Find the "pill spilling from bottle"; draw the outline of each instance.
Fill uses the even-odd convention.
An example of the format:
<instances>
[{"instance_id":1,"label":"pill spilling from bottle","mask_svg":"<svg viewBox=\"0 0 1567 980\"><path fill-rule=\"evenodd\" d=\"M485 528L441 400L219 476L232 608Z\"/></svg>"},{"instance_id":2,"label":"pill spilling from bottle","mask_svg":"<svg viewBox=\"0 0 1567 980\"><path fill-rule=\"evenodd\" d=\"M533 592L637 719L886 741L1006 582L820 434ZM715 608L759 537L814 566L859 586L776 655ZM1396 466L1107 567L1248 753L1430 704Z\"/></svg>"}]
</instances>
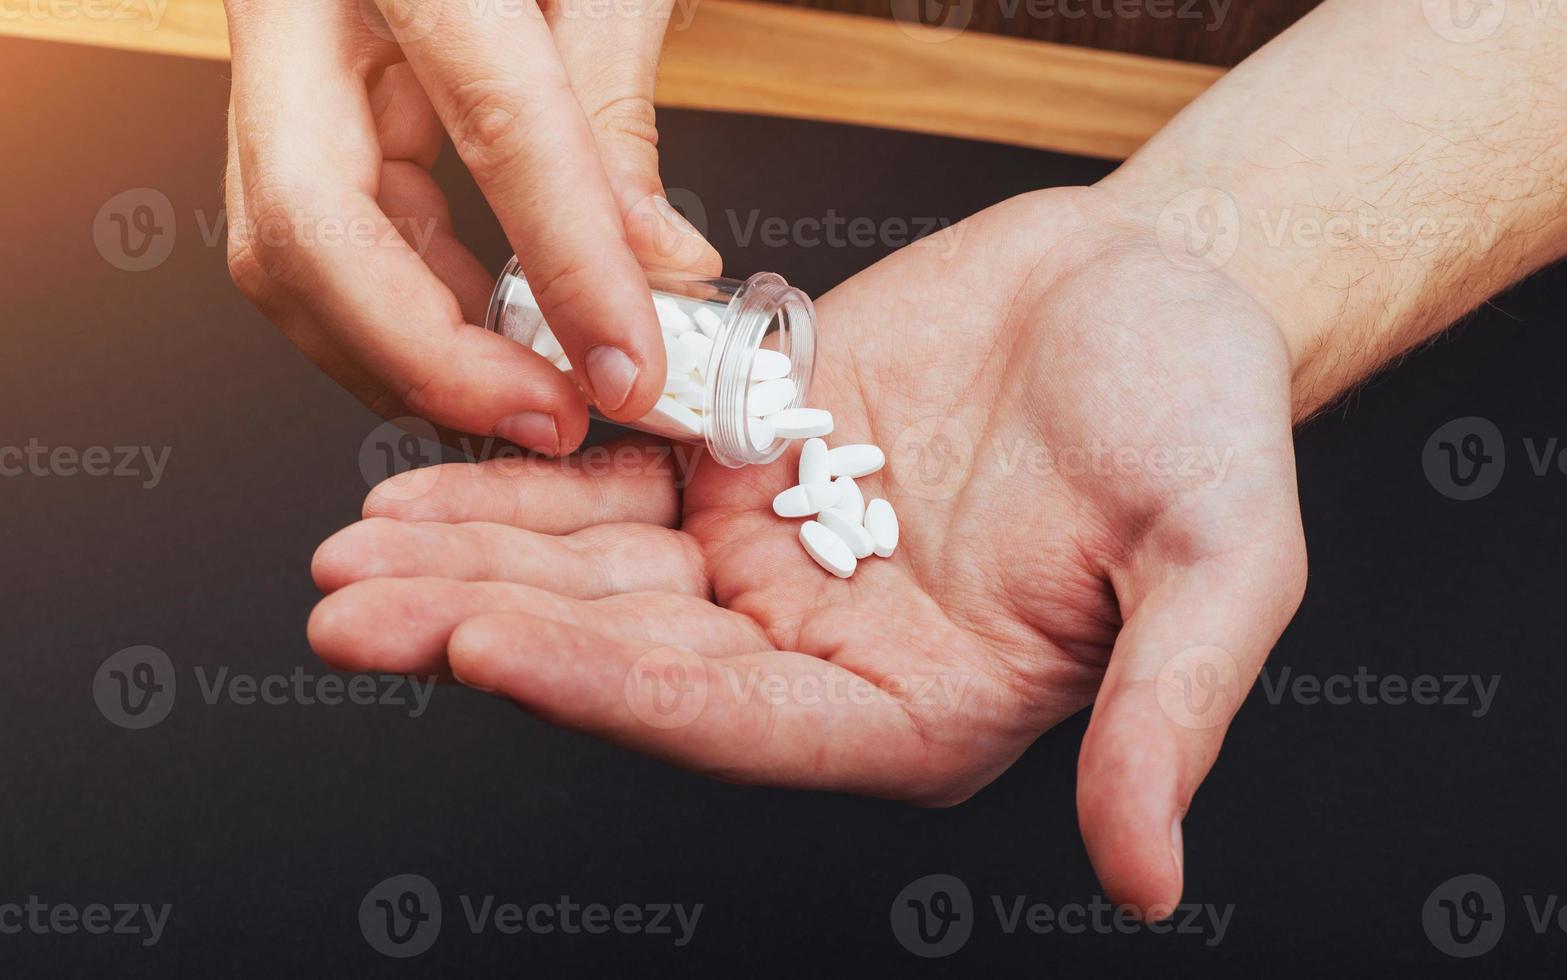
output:
<instances>
[{"instance_id":1,"label":"pill spilling from bottle","mask_svg":"<svg viewBox=\"0 0 1567 980\"><path fill-rule=\"evenodd\" d=\"M650 275L649 284L667 358L663 390L652 410L629 426L672 439L705 444L712 458L728 468L777 460L791 440L806 439L798 464L798 484L776 495L771 507L780 518L807 518L798 530L802 547L822 568L843 579L853 575L860 561L872 556L891 557L898 543L898 520L888 500L877 498L867 502L856 481L884 468L885 452L869 443L828 448L822 437L834 432L833 418L829 411L807 407L814 359L815 314L807 296L773 273L758 273L743 281L713 278L664 282ZM562 345L547 323L515 256L497 281L485 322L487 328L526 346L564 373L574 372Z\"/></svg>"},{"instance_id":2,"label":"pill spilling from bottle","mask_svg":"<svg viewBox=\"0 0 1567 980\"><path fill-rule=\"evenodd\" d=\"M862 443L829 449L823 439L815 437L806 440L799 458L797 484L779 493L771 504L776 515L787 518L810 517L800 528L799 535L803 548L822 568L843 579L853 575L860 561L872 555L890 557L898 544L898 520L890 503L881 497L866 503L855 479L880 471L886 460L881 448Z\"/></svg>"}]
</instances>

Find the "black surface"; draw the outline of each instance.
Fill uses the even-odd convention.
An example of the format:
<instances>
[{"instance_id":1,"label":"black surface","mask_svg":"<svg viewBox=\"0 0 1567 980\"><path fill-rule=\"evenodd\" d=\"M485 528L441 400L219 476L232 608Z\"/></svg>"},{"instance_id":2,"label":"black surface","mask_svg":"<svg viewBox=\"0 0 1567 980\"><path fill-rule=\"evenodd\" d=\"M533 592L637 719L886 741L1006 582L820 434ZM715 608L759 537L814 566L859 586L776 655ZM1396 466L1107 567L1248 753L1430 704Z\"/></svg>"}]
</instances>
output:
<instances>
[{"instance_id":1,"label":"black surface","mask_svg":"<svg viewBox=\"0 0 1567 980\"><path fill-rule=\"evenodd\" d=\"M1271 704L1256 690L1186 822L1188 902L1234 906L1226 936L1002 933L990 898L1086 904L1099 892L1078 838L1072 797L1081 715L1048 734L995 784L955 810L925 811L865 799L718 785L547 726L475 691L439 689L422 718L391 707L206 705L192 671L327 674L305 646L303 624L316 596L306 566L316 543L356 517L365 490L358 450L378 421L307 363L228 283L221 244L201 240L219 207L227 66L39 44L0 43L3 83L1 445L172 447L163 481L61 475L0 478L5 654L0 660L0 901L173 903L166 934L150 948L127 936L0 934L0 975L147 976L676 974L725 971L782 976L879 971L1050 976L1524 975L1561 969L1567 935L1534 933L1524 901L1567 892L1559 697L1567 672L1562 553L1567 474L1533 475L1522 439L1567 438L1562 270L1536 278L1300 436L1300 472L1313 578L1268 671L1499 674L1493 710L1478 719L1461 707ZM774 269L816 293L875 259L882 249L737 247L720 212L954 219L1034 185L1093 179L1104 165L1017 149L792 122L669 112L663 118L666 178L707 203L710 232L734 270ZM678 902L705 906L689 946L646 935L468 935L457 894L520 902ZM892 900L909 881L937 871L959 875L976 897L977 927L960 953L930 962L905 953L888 926ZM414 960L385 959L359 933L358 906L374 883L403 872L427 875L445 896L446 925L434 947ZM1493 494L1467 503L1440 496L1422 474L1422 447L1438 425L1468 414L1489 417L1508 440L1506 474ZM1507 902L1502 941L1478 961L1450 959L1426 939L1421 908L1439 882L1468 871L1494 878ZM174 254L152 272L120 272L94 249L92 219L114 193L144 185L168 195L178 217ZM93 676L108 655L138 643L167 651L181 683L171 715L142 732L111 725L92 699ZM498 269L506 246L470 184L453 176L454 204L464 236Z\"/></svg>"}]
</instances>

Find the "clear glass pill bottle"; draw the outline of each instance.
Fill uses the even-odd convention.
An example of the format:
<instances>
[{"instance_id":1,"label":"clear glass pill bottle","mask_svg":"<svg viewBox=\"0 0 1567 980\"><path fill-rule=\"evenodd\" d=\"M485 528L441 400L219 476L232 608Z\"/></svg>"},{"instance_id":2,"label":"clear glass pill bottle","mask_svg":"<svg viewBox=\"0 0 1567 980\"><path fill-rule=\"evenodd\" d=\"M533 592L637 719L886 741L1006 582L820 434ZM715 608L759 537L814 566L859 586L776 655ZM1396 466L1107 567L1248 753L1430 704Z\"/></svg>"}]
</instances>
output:
<instances>
[{"instance_id":1,"label":"clear glass pill bottle","mask_svg":"<svg viewBox=\"0 0 1567 980\"><path fill-rule=\"evenodd\" d=\"M766 417L784 409L806 406L814 367L816 318L809 296L774 273L758 273L743 281L652 271L646 273L663 334L668 368L664 391L653 411L632 423L614 423L671 439L705 446L716 461L728 467L770 462L781 455L789 440L775 437ZM570 376L573 370L543 317L515 256L498 278L484 326L531 348Z\"/></svg>"}]
</instances>

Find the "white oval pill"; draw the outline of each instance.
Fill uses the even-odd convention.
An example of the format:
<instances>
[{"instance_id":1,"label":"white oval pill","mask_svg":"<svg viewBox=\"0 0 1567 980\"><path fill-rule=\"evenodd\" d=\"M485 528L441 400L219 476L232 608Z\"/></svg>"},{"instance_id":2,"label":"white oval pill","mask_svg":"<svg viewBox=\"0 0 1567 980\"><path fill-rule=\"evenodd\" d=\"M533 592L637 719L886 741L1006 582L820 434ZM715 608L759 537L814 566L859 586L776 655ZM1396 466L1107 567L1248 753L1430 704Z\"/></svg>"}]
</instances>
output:
<instances>
[{"instance_id":1,"label":"white oval pill","mask_svg":"<svg viewBox=\"0 0 1567 980\"><path fill-rule=\"evenodd\" d=\"M863 496L853 478L846 476L842 476L833 480L831 484L840 491L838 500L832 504L828 505L839 509L857 523L863 523L865 504Z\"/></svg>"},{"instance_id":2,"label":"white oval pill","mask_svg":"<svg viewBox=\"0 0 1567 980\"><path fill-rule=\"evenodd\" d=\"M880 557L890 557L897 546L899 538L899 526L895 512L888 501L881 498L873 499L865 508L864 526L873 540L873 552Z\"/></svg>"},{"instance_id":3,"label":"white oval pill","mask_svg":"<svg viewBox=\"0 0 1567 980\"><path fill-rule=\"evenodd\" d=\"M811 504L809 492L804 485L796 485L785 490L776 495L772 503L773 510L778 516L786 518L803 517L816 513Z\"/></svg>"},{"instance_id":4,"label":"white oval pill","mask_svg":"<svg viewBox=\"0 0 1567 980\"><path fill-rule=\"evenodd\" d=\"M705 385L696 379L694 375L688 373L681 375L671 375L666 378L664 393L678 398L680 394L695 391L699 392L705 390Z\"/></svg>"},{"instance_id":5,"label":"white oval pill","mask_svg":"<svg viewBox=\"0 0 1567 980\"><path fill-rule=\"evenodd\" d=\"M710 339L715 339L722 327L722 321L716 313L705 305L696 309L692 315L692 320L701 333Z\"/></svg>"},{"instance_id":6,"label":"white oval pill","mask_svg":"<svg viewBox=\"0 0 1567 980\"><path fill-rule=\"evenodd\" d=\"M667 373L670 378L686 376L696 369L698 361L695 353L687 346L677 341L666 343L666 361Z\"/></svg>"},{"instance_id":7,"label":"white oval pill","mask_svg":"<svg viewBox=\"0 0 1567 980\"><path fill-rule=\"evenodd\" d=\"M833 431L833 418L827 410L807 408L788 408L767 417L773 423L776 434L781 438L800 438L825 436Z\"/></svg>"},{"instance_id":8,"label":"white oval pill","mask_svg":"<svg viewBox=\"0 0 1567 980\"><path fill-rule=\"evenodd\" d=\"M850 548L856 559L866 558L873 553L874 547L872 535L861 525L850 520L844 512L836 508L829 508L818 515L817 520L842 539Z\"/></svg>"},{"instance_id":9,"label":"white oval pill","mask_svg":"<svg viewBox=\"0 0 1567 980\"><path fill-rule=\"evenodd\" d=\"M669 393L672 398L679 404L698 412L705 412L707 393L706 388L701 386L693 386L692 390L687 390Z\"/></svg>"},{"instance_id":10,"label":"white oval pill","mask_svg":"<svg viewBox=\"0 0 1567 980\"><path fill-rule=\"evenodd\" d=\"M813 520L805 522L801 527L799 534L803 547L820 566L840 578L848 578L853 574L858 562L847 544L823 524Z\"/></svg>"},{"instance_id":11,"label":"white oval pill","mask_svg":"<svg viewBox=\"0 0 1567 980\"><path fill-rule=\"evenodd\" d=\"M799 461L799 480L800 484L827 483L830 479L828 460L828 450L825 442L819 438L811 438L804 443ZM773 431L776 433L776 425Z\"/></svg>"},{"instance_id":12,"label":"white oval pill","mask_svg":"<svg viewBox=\"0 0 1567 980\"><path fill-rule=\"evenodd\" d=\"M696 371L704 377L706 376L713 345L711 340L699 331L691 331L679 336L678 342L687 347L696 359Z\"/></svg>"},{"instance_id":13,"label":"white oval pill","mask_svg":"<svg viewBox=\"0 0 1567 980\"><path fill-rule=\"evenodd\" d=\"M673 301L664 297L654 297L655 310L661 326L667 331L677 336L693 329L694 325L691 317Z\"/></svg>"},{"instance_id":14,"label":"white oval pill","mask_svg":"<svg viewBox=\"0 0 1567 980\"><path fill-rule=\"evenodd\" d=\"M786 409L794 399L796 394L796 387L793 381L787 378L781 378L752 384L747 395L747 415L754 417L766 417Z\"/></svg>"},{"instance_id":15,"label":"white oval pill","mask_svg":"<svg viewBox=\"0 0 1567 980\"><path fill-rule=\"evenodd\" d=\"M749 418L748 423L748 433L753 446L759 452L766 451L774 441L774 432L772 426L763 418Z\"/></svg>"},{"instance_id":16,"label":"white oval pill","mask_svg":"<svg viewBox=\"0 0 1567 980\"><path fill-rule=\"evenodd\" d=\"M837 504L841 496L841 489L830 483L797 485L779 493L773 500L773 511L780 517L802 517L812 515Z\"/></svg>"},{"instance_id":17,"label":"white oval pill","mask_svg":"<svg viewBox=\"0 0 1567 980\"><path fill-rule=\"evenodd\" d=\"M830 450L828 459L831 476L862 477L878 471L883 467L885 460L884 452L877 446L866 444L853 444L836 447Z\"/></svg>"},{"instance_id":18,"label":"white oval pill","mask_svg":"<svg viewBox=\"0 0 1567 980\"><path fill-rule=\"evenodd\" d=\"M762 381L788 377L792 368L790 358L780 352L768 349L758 349L755 354L750 375L751 381Z\"/></svg>"},{"instance_id":19,"label":"white oval pill","mask_svg":"<svg viewBox=\"0 0 1567 980\"><path fill-rule=\"evenodd\" d=\"M820 483L804 484L810 496L815 512L838 506L843 498L843 487L829 481L828 483Z\"/></svg>"},{"instance_id":20,"label":"white oval pill","mask_svg":"<svg viewBox=\"0 0 1567 980\"><path fill-rule=\"evenodd\" d=\"M658 399L653 409L644 416L641 421L689 436L698 436L703 434L702 419L689 408L679 403L666 394Z\"/></svg>"}]
</instances>

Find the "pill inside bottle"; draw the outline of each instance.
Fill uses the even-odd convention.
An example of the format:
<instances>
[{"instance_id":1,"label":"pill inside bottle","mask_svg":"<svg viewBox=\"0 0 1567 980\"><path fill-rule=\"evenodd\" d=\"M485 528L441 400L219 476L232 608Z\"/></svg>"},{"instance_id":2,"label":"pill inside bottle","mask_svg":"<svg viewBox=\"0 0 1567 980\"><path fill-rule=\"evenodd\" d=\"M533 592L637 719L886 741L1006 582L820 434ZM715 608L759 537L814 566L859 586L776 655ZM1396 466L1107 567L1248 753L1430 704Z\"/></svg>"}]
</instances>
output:
<instances>
[{"instance_id":1,"label":"pill inside bottle","mask_svg":"<svg viewBox=\"0 0 1567 980\"><path fill-rule=\"evenodd\" d=\"M789 438L776 433L771 418L806 406L814 367L816 318L809 296L774 273L758 273L744 280L651 271L646 273L664 344L667 368L663 393L651 411L632 423L614 423L679 441L705 446L716 461L728 467L770 462L783 453ZM486 318L486 327L528 347L576 380L563 348L544 318L515 256L498 279ZM590 405L591 415L605 418Z\"/></svg>"}]
</instances>

